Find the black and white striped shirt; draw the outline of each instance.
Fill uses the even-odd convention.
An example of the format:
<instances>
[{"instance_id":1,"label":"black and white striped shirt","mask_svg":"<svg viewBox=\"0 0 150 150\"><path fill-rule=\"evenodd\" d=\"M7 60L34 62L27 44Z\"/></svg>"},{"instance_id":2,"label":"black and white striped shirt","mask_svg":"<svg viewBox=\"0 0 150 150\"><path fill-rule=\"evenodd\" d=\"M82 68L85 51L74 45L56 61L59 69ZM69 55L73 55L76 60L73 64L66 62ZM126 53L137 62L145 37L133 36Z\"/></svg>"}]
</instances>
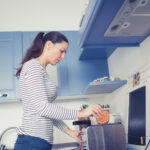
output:
<instances>
[{"instance_id":1,"label":"black and white striped shirt","mask_svg":"<svg viewBox=\"0 0 150 150\"><path fill-rule=\"evenodd\" d=\"M26 62L23 66L20 76L19 83L21 92L21 96L23 103L23 119L22 124L20 128L20 133L22 134L29 135L37 137L39 137L46 140L50 143L52 144L53 142L53 125L63 131L67 128L67 125L61 120L73 120L77 118L77 110L67 109L52 103L56 98L57 96L56 86L53 84L47 72L43 66L41 65L39 61L35 59L31 59L30 61Z\"/></svg>"}]
</instances>

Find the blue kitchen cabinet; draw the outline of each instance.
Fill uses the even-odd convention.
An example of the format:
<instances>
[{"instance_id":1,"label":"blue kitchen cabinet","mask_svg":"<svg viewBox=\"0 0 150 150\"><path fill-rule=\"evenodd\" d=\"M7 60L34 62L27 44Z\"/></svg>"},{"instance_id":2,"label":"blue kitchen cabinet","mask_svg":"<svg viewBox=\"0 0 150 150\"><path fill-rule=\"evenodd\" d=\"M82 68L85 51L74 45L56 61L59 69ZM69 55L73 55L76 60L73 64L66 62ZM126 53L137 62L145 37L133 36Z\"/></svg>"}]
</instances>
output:
<instances>
[{"instance_id":1,"label":"blue kitchen cabinet","mask_svg":"<svg viewBox=\"0 0 150 150\"><path fill-rule=\"evenodd\" d=\"M0 73L1 71L0 78L0 102L1 100L14 99L18 99L20 98L19 94L18 81L16 77L15 76L16 70L19 66L20 63L22 59L22 43L21 36L22 38L21 32L0 32Z\"/></svg>"},{"instance_id":2,"label":"blue kitchen cabinet","mask_svg":"<svg viewBox=\"0 0 150 150\"><path fill-rule=\"evenodd\" d=\"M57 64L57 71L58 87L57 85L58 92L58 96L80 95L84 94L84 90L89 84L90 83L97 78L102 78L100 77L108 76L109 78L109 73L108 68L107 59L90 59L85 61L81 60L78 59L81 51L80 47L78 44L78 42L80 35L78 31L59 31L61 32L68 38L69 42L69 47L64 60L63 60ZM2 96L0 99L20 99L19 91L18 82L17 78L15 76L16 70L20 65L21 61L27 50L31 45L33 40L34 39L38 32L4 32L0 33L0 48L1 52L0 59L0 67L1 71L0 82L0 95ZM102 92L101 90L100 93ZM90 93L93 94L95 93Z\"/></svg>"},{"instance_id":3,"label":"blue kitchen cabinet","mask_svg":"<svg viewBox=\"0 0 150 150\"><path fill-rule=\"evenodd\" d=\"M61 32L68 38L69 42L69 47L64 60L63 60L57 64L57 69L58 87L57 85L58 92L58 96L69 96L74 95L91 94L95 94L110 93L112 92L126 83L126 81L122 81L122 80L118 81L114 81L102 84L92 85L94 79L102 77L107 76L109 77L109 73L108 68L107 59L98 59L80 60L78 59L81 50L78 44L79 37L80 35L78 31L59 31ZM24 55L26 51L31 45L33 40L37 34L39 32L23 32L23 53ZM87 85L89 87L86 89Z\"/></svg>"},{"instance_id":4,"label":"blue kitchen cabinet","mask_svg":"<svg viewBox=\"0 0 150 150\"><path fill-rule=\"evenodd\" d=\"M81 95L82 95L85 88L88 84L90 82L97 78L109 75L108 70L107 60L91 60L83 61L78 59L78 58L80 54L80 50L81 50L78 43L79 37L79 32L77 31L59 31L61 32L68 38L69 42L69 47L64 60L63 60L57 64L57 71L58 85L57 90L58 88L58 96ZM23 54L24 54L31 44L34 38L37 34L37 32L23 32Z\"/></svg>"},{"instance_id":5,"label":"blue kitchen cabinet","mask_svg":"<svg viewBox=\"0 0 150 150\"><path fill-rule=\"evenodd\" d=\"M69 47L64 60L60 63L58 65L58 78L60 82L59 90L59 94L62 95L82 95L84 91L84 90L90 82L97 78L107 76L109 77L108 67L107 60L103 59L96 59L83 61L78 59L80 54L81 49L80 48L78 43L79 37L80 35L78 31L62 31L63 34L68 38L69 42Z\"/></svg>"},{"instance_id":6,"label":"blue kitchen cabinet","mask_svg":"<svg viewBox=\"0 0 150 150\"><path fill-rule=\"evenodd\" d=\"M92 94L97 94L110 93L124 85L128 81L124 80L112 81L97 83L93 82L95 79L107 76L108 78L109 76L109 71L107 61L107 59L102 59L104 58L98 59L88 59L84 60L82 59L78 59L81 50L79 44L78 46L78 42L80 35L78 31L63 31L62 33L66 35L66 36L69 40L69 47L65 57L64 64L64 70L61 63L59 64L58 75L61 82L63 82L63 83L60 87L60 91L64 90L62 91L64 92L59 94L64 95L73 95Z\"/></svg>"}]
</instances>

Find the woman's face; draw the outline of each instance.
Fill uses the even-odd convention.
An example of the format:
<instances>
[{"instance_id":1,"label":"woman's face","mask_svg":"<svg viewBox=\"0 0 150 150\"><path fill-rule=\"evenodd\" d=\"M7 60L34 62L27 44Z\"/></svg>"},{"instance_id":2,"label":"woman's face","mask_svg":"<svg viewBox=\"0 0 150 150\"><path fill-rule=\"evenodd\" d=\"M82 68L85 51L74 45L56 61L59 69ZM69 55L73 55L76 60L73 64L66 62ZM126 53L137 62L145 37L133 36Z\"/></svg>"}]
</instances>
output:
<instances>
[{"instance_id":1,"label":"woman's face","mask_svg":"<svg viewBox=\"0 0 150 150\"><path fill-rule=\"evenodd\" d=\"M59 61L63 60L67 51L68 47L68 43L64 41L60 42L62 43L57 43L53 44L53 43L49 41L50 42L48 46L48 52L47 59L48 63L52 65L56 65Z\"/></svg>"}]
</instances>

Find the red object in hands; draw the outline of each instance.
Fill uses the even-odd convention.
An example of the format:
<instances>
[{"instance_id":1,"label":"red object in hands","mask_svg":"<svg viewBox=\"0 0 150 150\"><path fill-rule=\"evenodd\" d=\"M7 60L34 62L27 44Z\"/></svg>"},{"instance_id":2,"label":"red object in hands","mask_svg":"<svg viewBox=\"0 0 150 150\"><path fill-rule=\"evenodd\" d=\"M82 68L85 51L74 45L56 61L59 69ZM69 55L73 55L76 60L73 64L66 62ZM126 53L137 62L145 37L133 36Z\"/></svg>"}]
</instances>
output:
<instances>
[{"instance_id":1,"label":"red object in hands","mask_svg":"<svg viewBox=\"0 0 150 150\"><path fill-rule=\"evenodd\" d=\"M109 111L107 110L103 110L103 117L102 118L98 118L96 119L98 124L103 125L103 124L107 124L109 121Z\"/></svg>"}]
</instances>

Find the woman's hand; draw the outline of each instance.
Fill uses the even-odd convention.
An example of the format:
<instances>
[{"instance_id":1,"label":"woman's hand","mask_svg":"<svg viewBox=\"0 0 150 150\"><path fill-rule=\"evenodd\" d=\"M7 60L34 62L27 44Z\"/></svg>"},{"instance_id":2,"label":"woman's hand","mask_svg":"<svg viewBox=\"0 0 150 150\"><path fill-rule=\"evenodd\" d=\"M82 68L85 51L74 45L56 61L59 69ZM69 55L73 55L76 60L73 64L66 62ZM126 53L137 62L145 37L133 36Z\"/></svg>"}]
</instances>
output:
<instances>
[{"instance_id":1,"label":"woman's hand","mask_svg":"<svg viewBox=\"0 0 150 150\"><path fill-rule=\"evenodd\" d=\"M81 136L79 136L79 131L69 129L68 127L65 131L69 136L73 138L81 144Z\"/></svg>"},{"instance_id":2,"label":"woman's hand","mask_svg":"<svg viewBox=\"0 0 150 150\"><path fill-rule=\"evenodd\" d=\"M84 109L78 111L78 115L77 115L79 120L82 118L89 117L93 115L95 118L102 118L103 116L103 110L100 105L88 105L90 106L85 109Z\"/></svg>"}]
</instances>

